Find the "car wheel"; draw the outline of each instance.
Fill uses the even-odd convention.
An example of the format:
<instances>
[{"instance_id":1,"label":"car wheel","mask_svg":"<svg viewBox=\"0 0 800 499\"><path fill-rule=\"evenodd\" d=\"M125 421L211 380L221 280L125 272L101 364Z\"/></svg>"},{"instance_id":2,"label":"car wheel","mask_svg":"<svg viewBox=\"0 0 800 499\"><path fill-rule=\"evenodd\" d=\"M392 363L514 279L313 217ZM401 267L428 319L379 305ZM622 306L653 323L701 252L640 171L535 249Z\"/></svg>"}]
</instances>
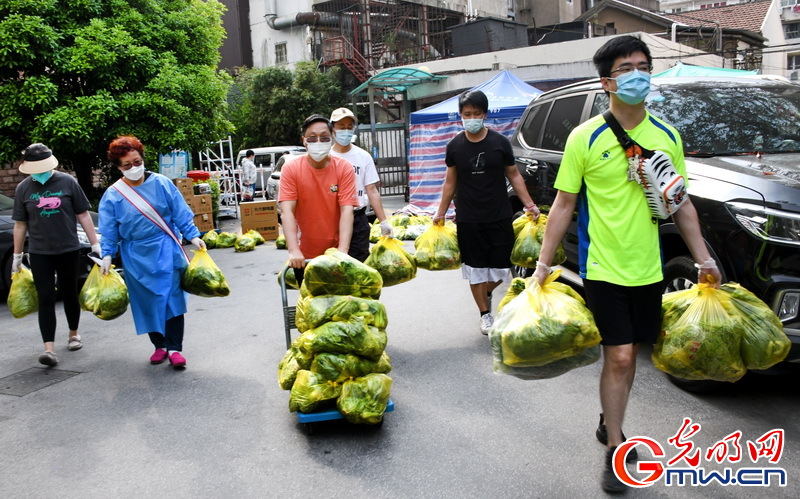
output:
<instances>
[{"instance_id":1,"label":"car wheel","mask_svg":"<svg viewBox=\"0 0 800 499\"><path fill-rule=\"evenodd\" d=\"M694 266L694 262L692 258L687 256L679 256L668 261L664 271L664 277L665 293L684 290L691 288L697 281L697 270Z\"/></svg>"}]
</instances>

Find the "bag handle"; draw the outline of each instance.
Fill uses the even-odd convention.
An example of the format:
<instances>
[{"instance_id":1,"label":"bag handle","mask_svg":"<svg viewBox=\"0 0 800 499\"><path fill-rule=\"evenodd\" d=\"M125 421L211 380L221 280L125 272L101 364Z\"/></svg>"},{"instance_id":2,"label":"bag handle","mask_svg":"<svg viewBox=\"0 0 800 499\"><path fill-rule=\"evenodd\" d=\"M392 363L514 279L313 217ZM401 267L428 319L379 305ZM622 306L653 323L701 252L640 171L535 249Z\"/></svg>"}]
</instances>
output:
<instances>
[{"instance_id":1,"label":"bag handle","mask_svg":"<svg viewBox=\"0 0 800 499\"><path fill-rule=\"evenodd\" d=\"M638 147L641 151L642 157L649 158L653 156L653 151L652 151L641 146L628 135L614 116L610 110L606 110L602 115L609 127L614 133L623 149L628 152L633 148Z\"/></svg>"}]
</instances>

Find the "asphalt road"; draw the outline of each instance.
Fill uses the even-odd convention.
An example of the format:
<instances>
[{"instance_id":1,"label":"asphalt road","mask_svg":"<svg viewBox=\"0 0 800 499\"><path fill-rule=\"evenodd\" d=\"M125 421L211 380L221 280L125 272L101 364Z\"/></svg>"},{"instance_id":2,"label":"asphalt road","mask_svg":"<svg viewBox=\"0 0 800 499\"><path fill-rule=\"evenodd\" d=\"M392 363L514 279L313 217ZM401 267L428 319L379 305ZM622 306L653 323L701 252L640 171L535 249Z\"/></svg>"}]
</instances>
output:
<instances>
[{"instance_id":1,"label":"asphalt road","mask_svg":"<svg viewBox=\"0 0 800 499\"><path fill-rule=\"evenodd\" d=\"M413 281L384 289L381 298L387 309L395 409L380 428L337 422L320 423L309 436L288 410L288 393L277 386L277 366L286 349L277 274L287 255L269 242L245 254L228 249L211 250L211 255L227 277L232 294L225 298L190 297L184 352L189 366L183 371L147 363L152 348L147 338L135 336L130 313L106 323L85 312L82 317L83 350L67 352L63 314L59 312L57 372L70 371L78 374L23 396L0 395L0 497L122 498L167 495L174 497L493 498L550 498L603 497L599 484L603 448L594 438L599 410L597 387L600 362L549 380L525 381L493 373L489 341L479 333L477 311L459 271L430 272L421 269ZM704 450L736 431L742 431L743 462L732 464L702 461L707 471L746 467L780 467L787 471L787 486L745 487L740 485L666 486L663 479L648 488L629 491L629 497L799 497L800 449L798 375L748 377L714 396L689 395L670 384L642 352L625 425L625 434L651 437L666 449L665 462L679 451L668 443L686 417L701 425L701 431L689 440ZM0 308L0 329L5 346L0 352L0 379L34 368L32 380L54 375L36 364L41 345L35 316L13 319L4 303ZM777 464L749 461L745 444L776 428L785 430L783 455ZM384 201L391 210L404 204L400 198ZM235 218L222 227L235 230Z\"/></svg>"}]
</instances>

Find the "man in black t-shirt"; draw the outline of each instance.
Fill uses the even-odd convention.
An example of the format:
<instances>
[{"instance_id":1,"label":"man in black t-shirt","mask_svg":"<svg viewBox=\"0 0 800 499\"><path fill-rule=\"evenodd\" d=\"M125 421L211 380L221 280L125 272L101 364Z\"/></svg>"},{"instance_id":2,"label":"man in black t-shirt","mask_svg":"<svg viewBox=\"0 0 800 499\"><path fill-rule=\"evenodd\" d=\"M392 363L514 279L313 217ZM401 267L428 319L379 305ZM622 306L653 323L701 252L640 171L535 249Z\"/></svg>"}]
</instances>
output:
<instances>
[{"instance_id":1,"label":"man in black t-shirt","mask_svg":"<svg viewBox=\"0 0 800 499\"><path fill-rule=\"evenodd\" d=\"M448 142L445 159L447 170L439 207L434 217L434 223L442 223L451 202L455 197L457 234L462 261L462 275L469 280L473 297L480 313L480 331L486 336L493 324L491 309L491 293L509 274L511 253L514 242L511 206L507 196L506 183L507 178L527 210L538 217L539 211L527 191L524 181L515 165L511 144L504 136L483 126L488 112L488 99L482 91L466 91L459 98L459 111L465 131Z\"/></svg>"}]
</instances>

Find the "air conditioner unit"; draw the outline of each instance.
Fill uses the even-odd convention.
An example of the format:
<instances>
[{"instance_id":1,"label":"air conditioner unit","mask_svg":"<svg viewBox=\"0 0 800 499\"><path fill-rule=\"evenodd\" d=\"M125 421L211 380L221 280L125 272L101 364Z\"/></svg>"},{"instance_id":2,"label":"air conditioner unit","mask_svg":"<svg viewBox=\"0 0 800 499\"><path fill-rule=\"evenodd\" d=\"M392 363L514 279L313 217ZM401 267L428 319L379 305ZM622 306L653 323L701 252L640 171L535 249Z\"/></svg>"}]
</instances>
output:
<instances>
[{"instance_id":1,"label":"air conditioner unit","mask_svg":"<svg viewBox=\"0 0 800 499\"><path fill-rule=\"evenodd\" d=\"M798 71L791 71L789 77L790 80L794 81L798 80Z\"/></svg>"}]
</instances>

